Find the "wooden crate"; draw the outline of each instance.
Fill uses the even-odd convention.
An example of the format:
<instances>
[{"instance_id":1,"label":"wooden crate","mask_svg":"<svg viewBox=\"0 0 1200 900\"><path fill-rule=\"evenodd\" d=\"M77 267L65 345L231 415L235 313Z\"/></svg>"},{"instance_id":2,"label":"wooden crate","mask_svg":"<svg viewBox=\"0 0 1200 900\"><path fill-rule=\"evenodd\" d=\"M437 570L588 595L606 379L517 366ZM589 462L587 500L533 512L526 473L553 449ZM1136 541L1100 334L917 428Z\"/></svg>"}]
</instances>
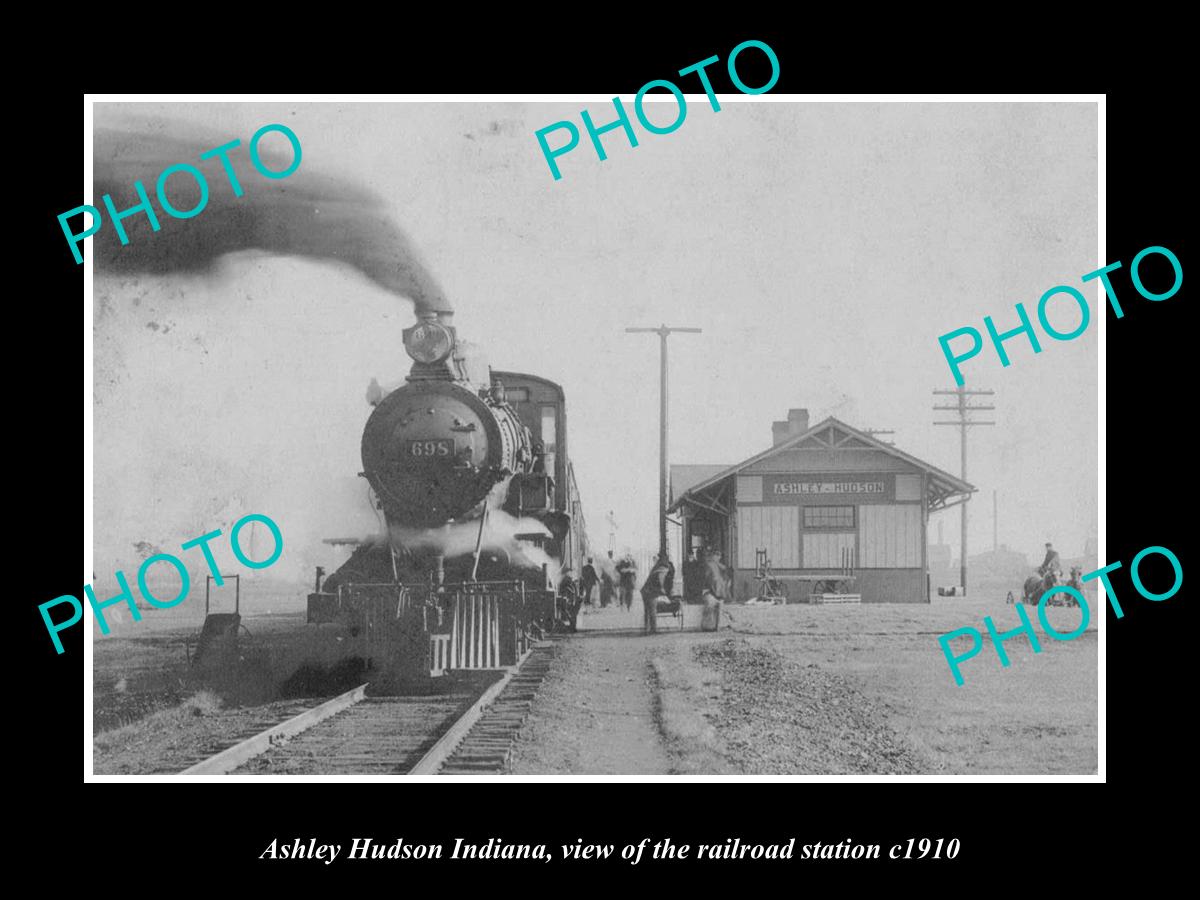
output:
<instances>
[{"instance_id":1,"label":"wooden crate","mask_svg":"<svg viewBox=\"0 0 1200 900\"><path fill-rule=\"evenodd\" d=\"M813 593L810 602L823 604L826 603L861 603L861 594L843 594Z\"/></svg>"}]
</instances>

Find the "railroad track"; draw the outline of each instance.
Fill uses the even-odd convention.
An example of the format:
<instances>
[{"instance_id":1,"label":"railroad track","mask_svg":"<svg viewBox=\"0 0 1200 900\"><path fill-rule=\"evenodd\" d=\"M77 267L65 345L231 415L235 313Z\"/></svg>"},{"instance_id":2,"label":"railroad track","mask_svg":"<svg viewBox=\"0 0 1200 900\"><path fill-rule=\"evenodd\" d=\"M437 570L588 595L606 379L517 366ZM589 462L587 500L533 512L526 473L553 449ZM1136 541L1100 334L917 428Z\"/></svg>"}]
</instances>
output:
<instances>
[{"instance_id":1,"label":"railroad track","mask_svg":"<svg viewBox=\"0 0 1200 900\"><path fill-rule=\"evenodd\" d=\"M309 775L388 774L476 774L505 771L513 742L555 652L552 644L543 644L530 650L518 665L508 670L481 673L445 694L414 696L366 696L366 684L257 733L182 771L182 775L253 774Z\"/></svg>"},{"instance_id":2,"label":"railroad track","mask_svg":"<svg viewBox=\"0 0 1200 900\"><path fill-rule=\"evenodd\" d=\"M534 649L519 670L463 737L439 769L439 774L487 774L507 771L514 739L528 713L538 689L553 660L554 645L544 645Z\"/></svg>"}]
</instances>

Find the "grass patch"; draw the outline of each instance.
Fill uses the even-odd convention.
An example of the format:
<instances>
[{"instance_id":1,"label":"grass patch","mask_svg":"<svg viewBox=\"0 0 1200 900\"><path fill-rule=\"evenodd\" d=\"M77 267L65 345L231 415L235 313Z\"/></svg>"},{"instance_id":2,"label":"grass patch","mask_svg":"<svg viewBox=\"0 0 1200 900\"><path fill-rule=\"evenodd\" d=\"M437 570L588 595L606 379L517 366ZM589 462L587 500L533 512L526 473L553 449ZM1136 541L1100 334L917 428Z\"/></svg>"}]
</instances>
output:
<instances>
[{"instance_id":1,"label":"grass patch","mask_svg":"<svg viewBox=\"0 0 1200 900\"><path fill-rule=\"evenodd\" d=\"M689 653L673 653L670 658L656 656L649 662L653 717L672 760L673 774L720 774L735 773L741 770L730 763L725 743L711 721L721 697L720 676L692 662Z\"/></svg>"},{"instance_id":2,"label":"grass patch","mask_svg":"<svg viewBox=\"0 0 1200 900\"><path fill-rule=\"evenodd\" d=\"M165 729L176 728L194 718L216 714L221 708L221 698L212 691L202 690L188 697L178 705L155 712L132 724L101 732L94 737L94 749L103 752L121 746L135 743L148 734L159 733Z\"/></svg>"}]
</instances>

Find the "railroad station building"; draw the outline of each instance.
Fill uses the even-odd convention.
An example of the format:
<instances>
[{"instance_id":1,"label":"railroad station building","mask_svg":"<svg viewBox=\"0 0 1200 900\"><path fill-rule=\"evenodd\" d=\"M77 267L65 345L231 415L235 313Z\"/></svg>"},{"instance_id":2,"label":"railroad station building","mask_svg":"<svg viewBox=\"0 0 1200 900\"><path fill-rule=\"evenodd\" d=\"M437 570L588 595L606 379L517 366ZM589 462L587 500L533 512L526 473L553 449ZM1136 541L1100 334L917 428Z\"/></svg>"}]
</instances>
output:
<instances>
[{"instance_id":1,"label":"railroad station building","mask_svg":"<svg viewBox=\"0 0 1200 900\"><path fill-rule=\"evenodd\" d=\"M968 500L975 487L831 416L811 427L807 410L791 409L786 420L774 422L772 447L734 466L671 466L671 512L681 517L683 548L717 548L734 571L733 598L742 602L762 593L764 565L790 602L804 602L818 592L842 591L844 596L858 595L862 602L930 602L926 533L930 514Z\"/></svg>"}]
</instances>

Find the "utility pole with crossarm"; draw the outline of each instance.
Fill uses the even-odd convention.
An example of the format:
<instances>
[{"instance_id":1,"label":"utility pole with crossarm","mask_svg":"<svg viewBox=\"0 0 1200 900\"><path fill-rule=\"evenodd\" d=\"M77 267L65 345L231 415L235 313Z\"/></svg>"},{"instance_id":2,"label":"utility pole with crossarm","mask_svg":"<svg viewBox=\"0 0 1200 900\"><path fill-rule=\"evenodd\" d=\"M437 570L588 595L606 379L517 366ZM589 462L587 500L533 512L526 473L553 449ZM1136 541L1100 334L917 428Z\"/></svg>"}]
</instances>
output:
<instances>
[{"instance_id":1,"label":"utility pole with crossarm","mask_svg":"<svg viewBox=\"0 0 1200 900\"><path fill-rule=\"evenodd\" d=\"M967 477L967 429L972 426L995 425L995 421L986 421L970 420L966 413L976 411L995 410L995 406L968 406L966 397L977 395L995 395L993 390L966 390L960 385L956 390L934 390L933 395L954 395L957 399L957 404L953 406L933 406L934 411L946 411L957 412L958 416L957 421L941 422L934 421L933 425L948 425L960 428L961 434L961 471L960 476L964 482ZM961 525L960 578L964 594L967 586L967 503L963 502L960 506Z\"/></svg>"}]
</instances>

